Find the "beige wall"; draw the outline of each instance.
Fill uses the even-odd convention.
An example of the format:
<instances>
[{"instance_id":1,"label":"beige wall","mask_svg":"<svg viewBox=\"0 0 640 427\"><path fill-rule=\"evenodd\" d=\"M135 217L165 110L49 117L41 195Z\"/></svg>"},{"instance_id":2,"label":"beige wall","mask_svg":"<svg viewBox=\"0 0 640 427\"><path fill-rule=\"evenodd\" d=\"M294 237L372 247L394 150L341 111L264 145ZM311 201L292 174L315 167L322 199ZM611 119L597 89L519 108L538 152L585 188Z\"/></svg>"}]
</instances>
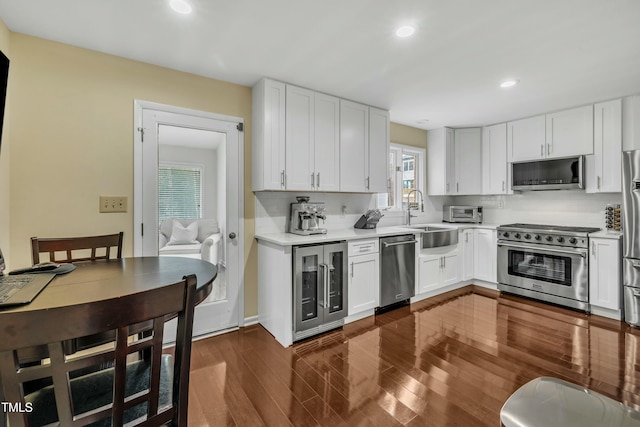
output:
<instances>
[{"instance_id":1,"label":"beige wall","mask_svg":"<svg viewBox=\"0 0 640 427\"><path fill-rule=\"evenodd\" d=\"M427 133L428 131L396 123L391 123L390 132L390 138L392 143L408 145L426 149Z\"/></svg>"},{"instance_id":2,"label":"beige wall","mask_svg":"<svg viewBox=\"0 0 640 427\"><path fill-rule=\"evenodd\" d=\"M10 152L10 127L9 123L10 115L9 109L7 104L3 129L2 140L0 144L0 246L6 259L11 259L10 242L10 211L9 207L10 197L10 164L9 160ZM10 46L10 32L2 20L0 20L0 49L11 61ZM9 98L10 93L6 94Z\"/></svg>"},{"instance_id":3,"label":"beige wall","mask_svg":"<svg viewBox=\"0 0 640 427\"><path fill-rule=\"evenodd\" d=\"M126 195L133 201L133 102L137 99L245 118L245 219L245 316L257 315L257 264L254 237L254 199L250 190L251 176L251 88L180 72L11 32L11 99L8 106L11 129L10 220L11 266L16 267L30 264L30 236L65 236L107 233L121 230L125 232L125 256L133 253L133 212L101 215L98 211L98 195ZM0 44L5 41L0 30ZM2 168L2 177L6 176L6 168Z\"/></svg>"}]
</instances>

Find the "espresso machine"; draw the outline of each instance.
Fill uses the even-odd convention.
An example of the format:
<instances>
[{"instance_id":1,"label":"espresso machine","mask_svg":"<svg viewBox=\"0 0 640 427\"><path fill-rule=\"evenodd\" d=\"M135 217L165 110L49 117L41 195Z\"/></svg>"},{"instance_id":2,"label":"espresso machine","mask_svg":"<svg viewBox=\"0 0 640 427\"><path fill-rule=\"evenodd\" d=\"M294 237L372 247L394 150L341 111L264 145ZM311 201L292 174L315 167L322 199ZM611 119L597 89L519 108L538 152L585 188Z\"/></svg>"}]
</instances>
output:
<instances>
[{"instance_id":1,"label":"espresso machine","mask_svg":"<svg viewBox=\"0 0 640 427\"><path fill-rule=\"evenodd\" d=\"M320 227L320 220L326 221L324 202L309 202L309 197L303 196L296 197L297 203L291 203L290 207L289 230L290 233L303 235L322 234L327 234L327 229Z\"/></svg>"}]
</instances>

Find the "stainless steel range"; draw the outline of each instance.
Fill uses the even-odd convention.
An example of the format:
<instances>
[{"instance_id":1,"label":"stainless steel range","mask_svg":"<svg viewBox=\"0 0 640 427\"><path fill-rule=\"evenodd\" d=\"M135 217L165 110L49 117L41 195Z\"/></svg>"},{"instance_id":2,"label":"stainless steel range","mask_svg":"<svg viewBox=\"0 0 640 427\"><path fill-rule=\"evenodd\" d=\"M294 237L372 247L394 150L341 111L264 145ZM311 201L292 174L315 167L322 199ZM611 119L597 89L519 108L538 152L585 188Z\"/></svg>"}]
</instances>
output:
<instances>
[{"instance_id":1,"label":"stainless steel range","mask_svg":"<svg viewBox=\"0 0 640 427\"><path fill-rule=\"evenodd\" d=\"M588 272L588 233L601 230L597 228L526 224L517 223L499 226L497 230L498 240L498 259L497 268L498 290L561 305L589 312Z\"/></svg>"}]
</instances>

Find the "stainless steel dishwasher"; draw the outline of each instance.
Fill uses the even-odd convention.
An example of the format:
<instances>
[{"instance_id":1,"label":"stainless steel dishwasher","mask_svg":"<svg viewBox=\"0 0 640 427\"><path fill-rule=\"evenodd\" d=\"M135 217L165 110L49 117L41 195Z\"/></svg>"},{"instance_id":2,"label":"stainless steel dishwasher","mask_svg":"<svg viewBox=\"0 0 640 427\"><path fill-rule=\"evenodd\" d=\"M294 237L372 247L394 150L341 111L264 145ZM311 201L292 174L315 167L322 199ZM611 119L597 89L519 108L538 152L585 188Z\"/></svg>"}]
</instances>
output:
<instances>
[{"instance_id":1,"label":"stainless steel dishwasher","mask_svg":"<svg viewBox=\"0 0 640 427\"><path fill-rule=\"evenodd\" d=\"M384 308L393 304L406 302L415 295L415 245L417 242L414 235L402 235L398 236L380 238L380 250L381 254L380 273L380 308Z\"/></svg>"}]
</instances>

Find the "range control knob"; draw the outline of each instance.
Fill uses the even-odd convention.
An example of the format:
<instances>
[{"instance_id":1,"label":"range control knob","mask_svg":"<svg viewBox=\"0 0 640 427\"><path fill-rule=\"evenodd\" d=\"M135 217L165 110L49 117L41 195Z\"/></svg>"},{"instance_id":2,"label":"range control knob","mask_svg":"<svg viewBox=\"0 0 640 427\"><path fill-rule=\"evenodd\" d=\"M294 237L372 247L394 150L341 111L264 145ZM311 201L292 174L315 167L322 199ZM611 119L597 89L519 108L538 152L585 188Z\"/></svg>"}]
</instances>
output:
<instances>
[{"instance_id":1,"label":"range control knob","mask_svg":"<svg viewBox=\"0 0 640 427\"><path fill-rule=\"evenodd\" d=\"M536 241L540 241L542 237L540 235L536 234L534 237L534 238Z\"/></svg>"},{"instance_id":2,"label":"range control knob","mask_svg":"<svg viewBox=\"0 0 640 427\"><path fill-rule=\"evenodd\" d=\"M557 238L557 242L562 243L565 241L564 237L560 236L558 237Z\"/></svg>"},{"instance_id":3,"label":"range control knob","mask_svg":"<svg viewBox=\"0 0 640 427\"><path fill-rule=\"evenodd\" d=\"M577 239L574 237L573 237L569 239L569 243L573 245L575 245L577 243Z\"/></svg>"},{"instance_id":4,"label":"range control knob","mask_svg":"<svg viewBox=\"0 0 640 427\"><path fill-rule=\"evenodd\" d=\"M504 232L503 235L504 238L508 238L509 236L509 232Z\"/></svg>"},{"instance_id":5,"label":"range control knob","mask_svg":"<svg viewBox=\"0 0 640 427\"><path fill-rule=\"evenodd\" d=\"M521 237L520 233L517 233L513 236L517 239L520 239Z\"/></svg>"},{"instance_id":6,"label":"range control knob","mask_svg":"<svg viewBox=\"0 0 640 427\"><path fill-rule=\"evenodd\" d=\"M546 241L551 242L553 239L553 237L549 235L545 237Z\"/></svg>"},{"instance_id":7,"label":"range control knob","mask_svg":"<svg viewBox=\"0 0 640 427\"><path fill-rule=\"evenodd\" d=\"M531 239L532 236L531 235L527 233L527 234L524 235L524 238L528 240Z\"/></svg>"}]
</instances>

